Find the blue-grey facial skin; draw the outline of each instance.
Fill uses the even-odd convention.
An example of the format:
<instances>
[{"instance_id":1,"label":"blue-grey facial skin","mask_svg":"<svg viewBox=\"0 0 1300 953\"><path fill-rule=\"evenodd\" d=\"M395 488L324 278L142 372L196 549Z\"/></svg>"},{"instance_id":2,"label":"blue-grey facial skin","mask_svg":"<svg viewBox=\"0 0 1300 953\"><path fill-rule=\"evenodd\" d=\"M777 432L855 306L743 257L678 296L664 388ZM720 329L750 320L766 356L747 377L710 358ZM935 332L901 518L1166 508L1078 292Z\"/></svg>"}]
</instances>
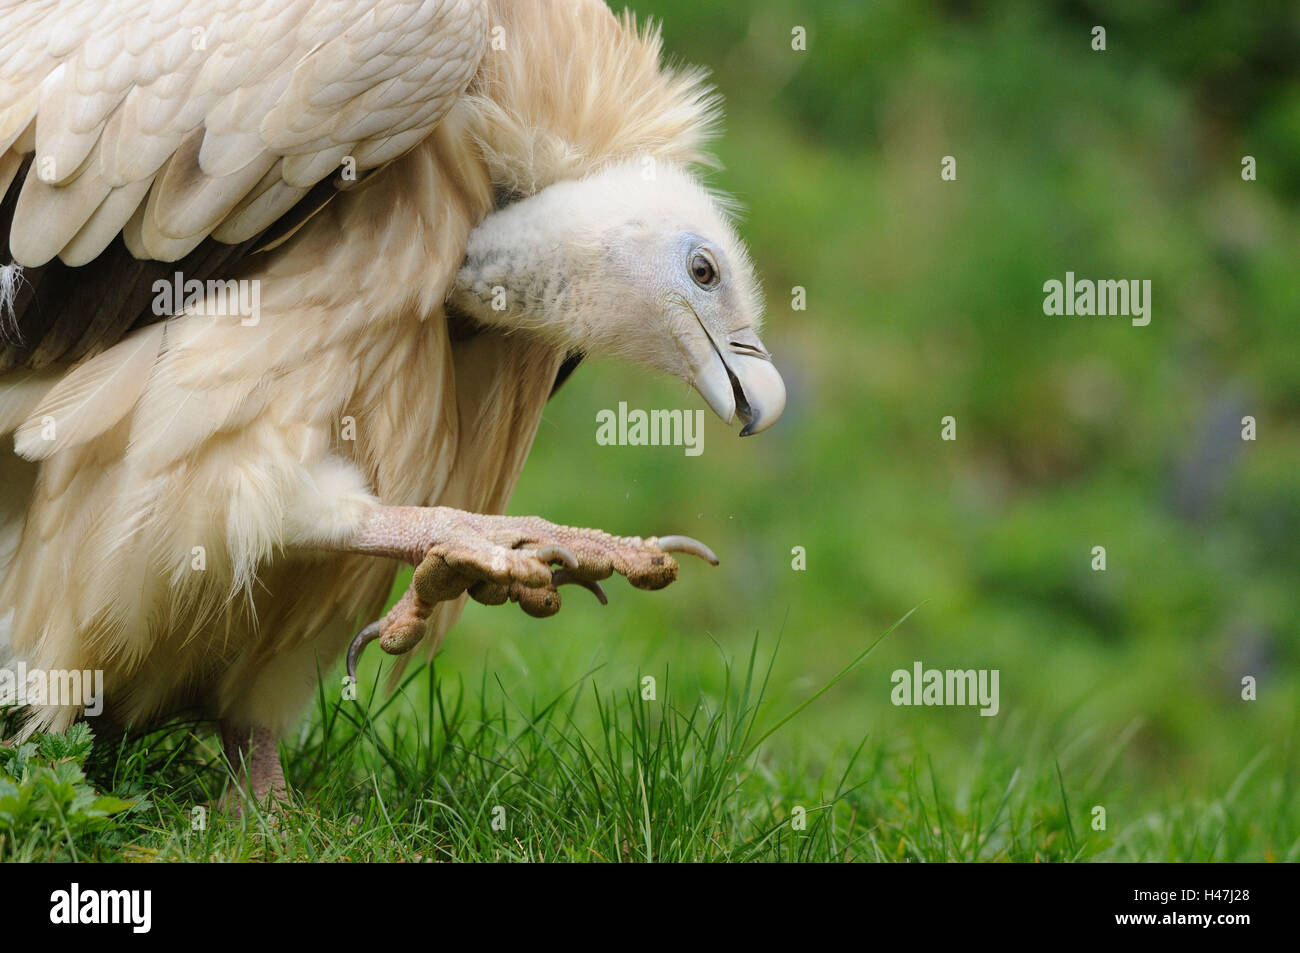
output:
<instances>
[{"instance_id":1,"label":"blue-grey facial skin","mask_svg":"<svg viewBox=\"0 0 1300 953\"><path fill-rule=\"evenodd\" d=\"M680 242L683 276L679 280L683 296L709 343L713 359L697 352L693 366L696 375L692 383L724 422L739 414L743 423L740 436L748 436L767 428L780 416L785 404L785 387L754 327L758 316L753 293L754 279L746 260L739 275L723 249L697 234L685 234ZM697 340L695 347L703 351Z\"/></svg>"}]
</instances>

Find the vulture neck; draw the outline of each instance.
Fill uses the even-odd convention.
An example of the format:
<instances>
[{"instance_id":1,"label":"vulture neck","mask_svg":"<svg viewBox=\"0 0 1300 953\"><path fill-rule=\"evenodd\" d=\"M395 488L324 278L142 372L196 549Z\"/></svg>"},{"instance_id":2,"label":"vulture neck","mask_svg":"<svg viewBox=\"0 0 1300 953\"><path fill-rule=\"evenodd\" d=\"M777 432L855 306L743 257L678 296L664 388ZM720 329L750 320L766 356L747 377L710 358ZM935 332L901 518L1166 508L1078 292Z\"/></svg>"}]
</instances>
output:
<instances>
[{"instance_id":1,"label":"vulture neck","mask_svg":"<svg viewBox=\"0 0 1300 953\"><path fill-rule=\"evenodd\" d=\"M608 280L614 270L610 244L611 229L592 219L590 212L571 192L551 188L490 214L469 236L465 259L449 293L448 303L486 327L534 335L561 351L597 351L620 331L612 319L647 318L634 313L633 297Z\"/></svg>"}]
</instances>

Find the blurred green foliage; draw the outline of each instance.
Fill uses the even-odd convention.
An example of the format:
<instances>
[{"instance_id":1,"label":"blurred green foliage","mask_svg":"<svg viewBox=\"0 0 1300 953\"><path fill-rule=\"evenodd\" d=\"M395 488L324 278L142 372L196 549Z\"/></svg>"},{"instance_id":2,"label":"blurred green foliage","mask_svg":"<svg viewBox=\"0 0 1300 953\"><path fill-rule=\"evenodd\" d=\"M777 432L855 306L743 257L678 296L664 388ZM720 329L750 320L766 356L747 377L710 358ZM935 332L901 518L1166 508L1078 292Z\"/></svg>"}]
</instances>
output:
<instances>
[{"instance_id":1,"label":"blurred green foliage","mask_svg":"<svg viewBox=\"0 0 1300 953\"><path fill-rule=\"evenodd\" d=\"M548 623L472 605L441 654L442 670L478 671L485 656L510 690L566 684L597 662L602 685L632 684L638 673L666 668L709 691L719 652L738 656L755 633L783 641L775 680L791 701L813 689L910 608L922 607L874 656L773 742L802 757L832 758L869 734L904 760L923 750L938 772L959 776L974 745L1014 744L1009 724L1040 726L1057 750L1084 736L1122 742L1110 791L1143 803L1220 793L1254 758L1287 791L1295 778L1300 609L1300 221L1300 9L1291 3L809 3L635 0L637 15L661 18L670 54L711 68L729 106L714 184L736 195L768 296L767 342L791 389L785 419L745 442L711 419L700 458L673 448L596 446L595 413L605 407L700 407L685 386L613 366L585 366L550 404L511 510L625 533L688 532L709 542L724 560L719 569L687 564L672 591L647 595L613 583L607 610L566 591L564 612ZM928 666L1001 669L1002 715L891 706L889 673L919 658ZM1151 279L1153 321L1043 315L1043 283L1069 270L1082 277ZM1107 50L1090 49L1092 25L1107 26ZM941 157L956 157L957 181L940 181ZM1242 181L1242 156L1256 156L1258 181ZM1092 546L1107 548L1107 571L1090 569ZM957 418L957 440L939 440L944 415ZM791 570L793 546L807 547L807 571ZM1257 419L1258 440L1240 439L1244 415ZM1243 701L1241 679L1258 679L1258 701ZM792 28L807 27L807 51L791 49ZM807 311L791 310L793 287L807 289Z\"/></svg>"}]
</instances>

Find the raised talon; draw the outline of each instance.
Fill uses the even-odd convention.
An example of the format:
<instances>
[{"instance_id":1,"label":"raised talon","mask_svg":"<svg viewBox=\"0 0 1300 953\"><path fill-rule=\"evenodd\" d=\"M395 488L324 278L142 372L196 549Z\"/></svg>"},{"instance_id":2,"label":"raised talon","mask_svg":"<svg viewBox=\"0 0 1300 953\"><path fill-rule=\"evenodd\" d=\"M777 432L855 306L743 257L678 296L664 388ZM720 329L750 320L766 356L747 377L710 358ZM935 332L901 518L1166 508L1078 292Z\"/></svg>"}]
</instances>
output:
<instances>
[{"instance_id":1,"label":"raised talon","mask_svg":"<svg viewBox=\"0 0 1300 953\"><path fill-rule=\"evenodd\" d=\"M701 542L691 537L682 535L670 535L657 538L658 548L665 552L679 552L695 555L715 566L719 564L719 560L710 548Z\"/></svg>"},{"instance_id":2,"label":"raised talon","mask_svg":"<svg viewBox=\"0 0 1300 953\"><path fill-rule=\"evenodd\" d=\"M593 593L601 605L608 605L608 597L599 582L576 577L566 569L560 569L553 574L552 583L555 587L566 584L576 584Z\"/></svg>"},{"instance_id":3,"label":"raised talon","mask_svg":"<svg viewBox=\"0 0 1300 953\"><path fill-rule=\"evenodd\" d=\"M410 588L384 618L368 625L355 636L347 652L347 674L355 681L357 663L366 645L378 639L386 652L396 655L410 651L426 636L428 620L434 605L466 595L488 606L514 601L530 616L543 617L555 614L562 606L558 586L574 583L590 591L603 606L609 600L598 581L618 572L636 589L660 589L677 579L678 566L671 553L689 553L717 566L719 560L710 548L689 536L617 537L597 530L560 526L535 517L510 517L467 513L442 507L423 508L375 506L353 538L337 546L341 551L403 559L416 565Z\"/></svg>"}]
</instances>

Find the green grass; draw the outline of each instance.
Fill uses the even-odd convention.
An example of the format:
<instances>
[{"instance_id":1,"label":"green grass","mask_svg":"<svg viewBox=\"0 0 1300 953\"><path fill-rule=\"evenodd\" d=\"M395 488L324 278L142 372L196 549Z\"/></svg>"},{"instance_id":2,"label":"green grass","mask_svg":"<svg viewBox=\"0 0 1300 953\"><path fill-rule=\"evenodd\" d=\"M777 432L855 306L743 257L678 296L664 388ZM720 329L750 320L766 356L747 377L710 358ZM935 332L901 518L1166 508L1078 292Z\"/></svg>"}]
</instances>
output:
<instances>
[{"instance_id":1,"label":"green grass","mask_svg":"<svg viewBox=\"0 0 1300 953\"><path fill-rule=\"evenodd\" d=\"M679 693L669 672L657 673L654 700L643 698L641 678L629 687L602 691L599 671L586 670L560 691L528 699L512 693L486 668L477 682L437 677L432 666L412 670L395 693L363 690L359 703L321 697L299 735L282 747L293 793L289 807L235 816L210 809L200 825L194 819L219 795L230 777L211 735L186 724L98 750L89 760L90 780L135 807L75 831L56 812L16 830L0 828L0 860L223 861L1004 861L1300 859L1300 808L1294 794L1294 758L1274 777L1279 753L1262 751L1213 799L1154 800L1115 777L1134 729L1114 738L1090 731L1071 739L1027 718L994 719L959 766L873 733L820 758L780 743L845 678L871 664L885 632L818 689L794 700L771 681L779 648L756 638L739 666L720 658L711 691ZM1093 806L1107 808L1107 831L1093 830ZM378 688L379 666L370 662L371 688ZM84 746L64 760L84 761Z\"/></svg>"}]
</instances>

